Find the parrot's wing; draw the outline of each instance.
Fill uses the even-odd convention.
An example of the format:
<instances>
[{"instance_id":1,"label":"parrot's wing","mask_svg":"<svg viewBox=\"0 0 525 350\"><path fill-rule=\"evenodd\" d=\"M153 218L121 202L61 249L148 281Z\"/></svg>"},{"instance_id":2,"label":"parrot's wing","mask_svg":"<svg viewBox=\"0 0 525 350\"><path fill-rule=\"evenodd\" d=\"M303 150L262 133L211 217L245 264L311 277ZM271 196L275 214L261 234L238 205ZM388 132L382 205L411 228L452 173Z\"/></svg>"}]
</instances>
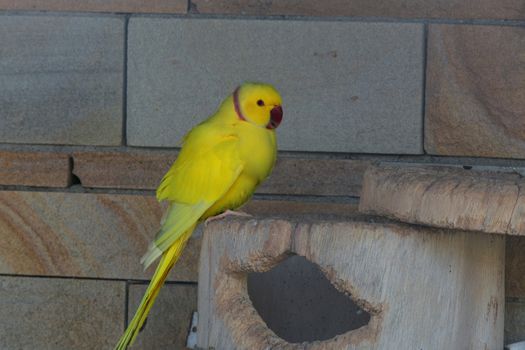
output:
<instances>
[{"instance_id":1,"label":"parrot's wing","mask_svg":"<svg viewBox=\"0 0 525 350\"><path fill-rule=\"evenodd\" d=\"M181 154L174 165L163 179L156 194L159 199L166 199L171 202L163 224L155 239L150 245L147 252L141 260L146 267L155 260L190 228L197 222L204 213L210 207L226 193L237 179L243 168L243 164L239 157L238 138L231 135L220 137L211 147L208 139L207 145L200 148L188 147L188 149L200 149L192 155L187 152Z\"/></svg>"}]
</instances>

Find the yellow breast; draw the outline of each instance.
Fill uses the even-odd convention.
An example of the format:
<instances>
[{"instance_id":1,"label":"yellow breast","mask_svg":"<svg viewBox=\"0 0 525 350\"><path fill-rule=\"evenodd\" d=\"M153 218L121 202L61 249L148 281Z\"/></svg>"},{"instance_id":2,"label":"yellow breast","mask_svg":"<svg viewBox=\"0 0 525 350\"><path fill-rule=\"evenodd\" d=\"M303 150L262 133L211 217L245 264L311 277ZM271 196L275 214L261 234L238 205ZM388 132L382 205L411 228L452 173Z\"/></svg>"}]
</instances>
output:
<instances>
[{"instance_id":1,"label":"yellow breast","mask_svg":"<svg viewBox=\"0 0 525 350\"><path fill-rule=\"evenodd\" d=\"M232 210L237 208L244 204L252 195L257 187L270 173L275 163L277 152L275 133L264 128L258 127L245 122L241 122L232 126L232 132L236 134L239 138L239 146L240 157L244 164L243 170L239 177L225 195L211 207L207 210L202 219L216 215L228 209Z\"/></svg>"},{"instance_id":2,"label":"yellow breast","mask_svg":"<svg viewBox=\"0 0 525 350\"><path fill-rule=\"evenodd\" d=\"M257 179L258 183L265 179L270 173L275 163L277 150L276 140L274 132L245 122L242 122L235 125L240 142L240 156L244 163L244 171L247 175L252 176Z\"/></svg>"}]
</instances>

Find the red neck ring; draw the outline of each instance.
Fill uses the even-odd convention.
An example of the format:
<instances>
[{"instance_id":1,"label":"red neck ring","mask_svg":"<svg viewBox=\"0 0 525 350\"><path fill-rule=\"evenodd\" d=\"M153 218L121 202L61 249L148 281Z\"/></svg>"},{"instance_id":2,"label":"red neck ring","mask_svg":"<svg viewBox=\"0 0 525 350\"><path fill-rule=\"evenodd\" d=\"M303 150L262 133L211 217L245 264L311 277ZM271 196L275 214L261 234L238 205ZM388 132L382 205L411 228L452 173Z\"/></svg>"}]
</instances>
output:
<instances>
[{"instance_id":1,"label":"red neck ring","mask_svg":"<svg viewBox=\"0 0 525 350\"><path fill-rule=\"evenodd\" d=\"M240 87L237 87L234 92L233 95L233 101L235 110L237 115L240 120L247 121L247 120L242 113L242 112L240 108L239 97L239 93Z\"/></svg>"}]
</instances>

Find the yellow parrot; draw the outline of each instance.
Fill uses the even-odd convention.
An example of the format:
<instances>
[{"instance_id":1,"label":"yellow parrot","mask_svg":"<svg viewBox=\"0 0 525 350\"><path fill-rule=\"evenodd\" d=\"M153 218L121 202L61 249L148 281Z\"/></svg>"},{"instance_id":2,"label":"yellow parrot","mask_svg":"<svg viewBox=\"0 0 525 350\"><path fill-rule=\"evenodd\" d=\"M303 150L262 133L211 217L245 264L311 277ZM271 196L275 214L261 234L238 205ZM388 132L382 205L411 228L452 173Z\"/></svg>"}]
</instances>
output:
<instances>
[{"instance_id":1,"label":"yellow parrot","mask_svg":"<svg viewBox=\"0 0 525 350\"><path fill-rule=\"evenodd\" d=\"M167 200L169 205L158 233L141 260L145 268L161 256L160 261L138 309L115 349L120 350L127 349L134 341L144 323L153 304L169 272L179 258L186 243L198 223L211 217L239 207L249 199L258 185L269 175L275 163L277 151L275 130L281 122L283 113L280 94L271 85L259 83L245 83L237 88L233 93L223 101L216 113L195 127L184 137L181 150L176 160L162 180L156 192L158 201Z\"/></svg>"}]
</instances>

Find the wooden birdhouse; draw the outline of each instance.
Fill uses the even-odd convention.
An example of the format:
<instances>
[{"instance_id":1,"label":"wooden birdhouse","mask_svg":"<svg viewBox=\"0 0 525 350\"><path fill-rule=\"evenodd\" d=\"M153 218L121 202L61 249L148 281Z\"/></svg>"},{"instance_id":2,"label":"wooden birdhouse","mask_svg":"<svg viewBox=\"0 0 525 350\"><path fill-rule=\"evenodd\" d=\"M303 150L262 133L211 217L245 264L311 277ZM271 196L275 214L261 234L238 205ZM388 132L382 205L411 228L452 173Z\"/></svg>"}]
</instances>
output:
<instances>
[{"instance_id":1,"label":"wooden birdhouse","mask_svg":"<svg viewBox=\"0 0 525 350\"><path fill-rule=\"evenodd\" d=\"M376 216L357 215L338 220L299 218L234 219L211 224L205 232L200 261L198 347L206 349L501 349L503 345L505 233L516 232L522 227L517 187L512 176L472 172L461 169L402 167L372 167L365 176L361 210L413 223L396 222ZM326 339L286 340L282 330L274 329L255 307L248 286L249 274L270 270L293 256L300 256L315 265L336 289L369 315L364 324ZM318 319L319 328L326 321Z\"/></svg>"}]
</instances>

